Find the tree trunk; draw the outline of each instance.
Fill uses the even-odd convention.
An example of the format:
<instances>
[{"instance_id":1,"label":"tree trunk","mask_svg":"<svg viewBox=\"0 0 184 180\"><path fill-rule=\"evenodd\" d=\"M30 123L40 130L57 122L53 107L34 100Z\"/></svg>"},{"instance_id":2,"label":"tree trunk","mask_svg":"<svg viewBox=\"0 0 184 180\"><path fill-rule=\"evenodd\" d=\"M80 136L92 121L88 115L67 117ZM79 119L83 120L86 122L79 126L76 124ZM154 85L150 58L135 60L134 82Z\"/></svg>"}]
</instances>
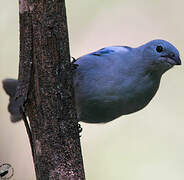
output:
<instances>
[{"instance_id":1,"label":"tree trunk","mask_svg":"<svg viewBox=\"0 0 184 180\"><path fill-rule=\"evenodd\" d=\"M72 78L72 66L70 62L69 44L68 35L65 4L64 0L19 0L20 20L20 53L19 76L19 83L16 96L18 100L22 101L22 105L20 108L24 114L24 108L29 118L29 121L27 129L30 136L30 140L32 147L33 159L34 161L37 180L50 180L85 179L80 143L79 131L74 100L74 94ZM28 129L30 125L30 134Z\"/></svg>"}]
</instances>

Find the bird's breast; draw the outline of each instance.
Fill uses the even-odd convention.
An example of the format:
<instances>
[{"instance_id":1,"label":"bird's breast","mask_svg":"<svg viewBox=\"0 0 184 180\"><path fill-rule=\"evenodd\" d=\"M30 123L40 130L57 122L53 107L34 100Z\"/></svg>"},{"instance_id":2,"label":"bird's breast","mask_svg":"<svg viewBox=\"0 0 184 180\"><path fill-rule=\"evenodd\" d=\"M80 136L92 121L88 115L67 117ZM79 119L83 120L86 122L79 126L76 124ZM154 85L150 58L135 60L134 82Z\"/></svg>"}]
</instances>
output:
<instances>
[{"instance_id":1,"label":"bird's breast","mask_svg":"<svg viewBox=\"0 0 184 180\"><path fill-rule=\"evenodd\" d=\"M143 108L148 104L155 94L158 88L159 84L155 82L148 79L148 77L143 78L143 76L141 79L137 80L133 79L126 82L125 81L121 84L111 86L103 87L99 92L95 87L89 96L77 100L78 102L78 108L80 116L80 120L85 122L92 123L98 123L102 122L103 123L111 121L116 118L117 118L122 115L129 114L137 111ZM99 86L100 88L100 83Z\"/></svg>"}]
</instances>

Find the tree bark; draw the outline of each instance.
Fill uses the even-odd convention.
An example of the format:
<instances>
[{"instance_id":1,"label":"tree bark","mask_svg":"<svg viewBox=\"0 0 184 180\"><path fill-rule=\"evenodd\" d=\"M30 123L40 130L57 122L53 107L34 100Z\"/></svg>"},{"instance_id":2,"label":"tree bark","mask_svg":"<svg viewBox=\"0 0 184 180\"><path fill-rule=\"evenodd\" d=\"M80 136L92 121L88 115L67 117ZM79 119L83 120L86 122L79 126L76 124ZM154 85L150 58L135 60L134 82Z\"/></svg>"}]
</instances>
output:
<instances>
[{"instance_id":1,"label":"tree bark","mask_svg":"<svg viewBox=\"0 0 184 180\"><path fill-rule=\"evenodd\" d=\"M50 180L85 179L82 157L80 144L79 131L75 106L74 101L74 94L72 78L72 67L70 59L68 33L66 17L65 0L19 0L20 22L20 53L19 76L19 84L17 90L16 98L22 102L21 108L22 112L27 114L29 118L29 123L26 124L30 127L30 141L32 145L34 162L37 180Z\"/></svg>"}]
</instances>

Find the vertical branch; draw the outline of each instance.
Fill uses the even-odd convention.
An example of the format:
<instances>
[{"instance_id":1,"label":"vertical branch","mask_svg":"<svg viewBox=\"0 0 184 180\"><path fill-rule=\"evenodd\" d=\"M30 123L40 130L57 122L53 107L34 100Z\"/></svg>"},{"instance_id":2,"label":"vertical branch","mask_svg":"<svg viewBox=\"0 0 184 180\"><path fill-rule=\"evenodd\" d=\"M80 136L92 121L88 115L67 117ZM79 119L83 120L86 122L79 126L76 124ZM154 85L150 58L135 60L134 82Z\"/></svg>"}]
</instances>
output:
<instances>
[{"instance_id":1,"label":"vertical branch","mask_svg":"<svg viewBox=\"0 0 184 180\"><path fill-rule=\"evenodd\" d=\"M76 111L74 103L74 94L72 78L72 67L70 61L69 44L65 4L64 0L19 0L20 20L20 54L19 77L19 81L18 90L16 95L18 99L22 101L22 108L24 106L29 117L32 141L33 145L34 161L37 179L39 180L76 179L85 179L83 165L80 143L78 125L76 115Z\"/></svg>"}]
</instances>

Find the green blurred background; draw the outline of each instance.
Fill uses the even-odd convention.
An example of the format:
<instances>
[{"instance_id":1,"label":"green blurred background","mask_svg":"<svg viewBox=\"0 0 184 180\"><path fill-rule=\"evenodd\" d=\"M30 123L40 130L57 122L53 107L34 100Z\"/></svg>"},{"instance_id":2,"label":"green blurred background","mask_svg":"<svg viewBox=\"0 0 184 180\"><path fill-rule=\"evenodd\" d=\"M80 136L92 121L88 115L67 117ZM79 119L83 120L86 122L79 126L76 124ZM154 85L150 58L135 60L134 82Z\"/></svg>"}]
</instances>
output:
<instances>
[{"instance_id":1,"label":"green blurred background","mask_svg":"<svg viewBox=\"0 0 184 180\"><path fill-rule=\"evenodd\" d=\"M183 66L173 68L173 69L166 73L162 79L161 86L156 96L146 108L136 113L122 117L110 123L103 125L90 125L82 123L83 130L81 140L86 174L87 180L165 180L184 180L184 117L183 113L184 101L184 86L183 81L184 73ZM169 41L178 47L183 60L184 34L183 11L184 1L180 0L165 0L161 1L155 0L141 0L137 1L133 0L67 0L67 9L70 39L71 55L77 58L82 55L91 51L110 45L126 45L135 47L153 39L161 38ZM0 163L9 163L14 167L15 173L12 179L19 180L35 180L30 148L23 122L14 124L10 123L9 116L7 109L8 97L4 92L0 86L0 159ZM1 2L0 11L0 81L5 78L16 78L18 71L19 34L18 29L18 1L7 0Z\"/></svg>"}]
</instances>

